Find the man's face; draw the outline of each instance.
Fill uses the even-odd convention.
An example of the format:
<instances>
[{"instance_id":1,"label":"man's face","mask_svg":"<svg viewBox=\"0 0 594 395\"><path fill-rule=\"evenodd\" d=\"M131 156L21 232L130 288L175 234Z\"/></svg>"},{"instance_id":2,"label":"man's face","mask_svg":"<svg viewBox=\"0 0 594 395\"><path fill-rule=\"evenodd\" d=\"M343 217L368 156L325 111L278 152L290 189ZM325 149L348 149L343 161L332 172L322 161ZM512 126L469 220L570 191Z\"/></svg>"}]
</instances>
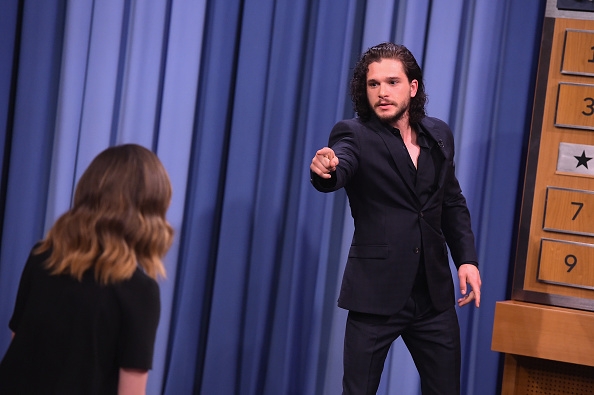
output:
<instances>
[{"instance_id":1,"label":"man's face","mask_svg":"<svg viewBox=\"0 0 594 395\"><path fill-rule=\"evenodd\" d=\"M393 126L406 114L407 116L410 103L410 99L416 95L418 87L418 82L416 79L409 82L402 65L401 61L393 59L383 59L378 62L373 62L368 66L367 81L367 96L371 107L379 119Z\"/></svg>"}]
</instances>

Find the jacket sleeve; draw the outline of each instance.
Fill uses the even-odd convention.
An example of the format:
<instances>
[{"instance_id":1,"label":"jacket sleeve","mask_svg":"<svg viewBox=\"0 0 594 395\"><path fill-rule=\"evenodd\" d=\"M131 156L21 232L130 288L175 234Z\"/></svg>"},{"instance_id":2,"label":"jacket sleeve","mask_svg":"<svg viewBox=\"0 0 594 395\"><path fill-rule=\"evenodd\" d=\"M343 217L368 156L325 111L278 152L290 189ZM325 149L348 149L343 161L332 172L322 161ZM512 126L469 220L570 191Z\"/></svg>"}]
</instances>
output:
<instances>
[{"instance_id":1,"label":"jacket sleeve","mask_svg":"<svg viewBox=\"0 0 594 395\"><path fill-rule=\"evenodd\" d=\"M357 132L352 120L338 122L333 128L329 136L328 147L332 148L339 160L336 171L331 173L331 179L323 179L316 174L310 171L310 179L313 185L318 191L325 192L332 192L344 187L355 173L358 167L359 149L359 145Z\"/></svg>"},{"instance_id":2,"label":"jacket sleeve","mask_svg":"<svg viewBox=\"0 0 594 395\"><path fill-rule=\"evenodd\" d=\"M453 137L450 132L445 143L450 145L451 153L447 171L447 178L444 185L445 190L442 208L442 230L446 239L454 263L457 269L463 264L468 263L478 266L478 260L476 252L474 235L472 230L470 213L466 201L455 173L454 156L454 144Z\"/></svg>"}]
</instances>

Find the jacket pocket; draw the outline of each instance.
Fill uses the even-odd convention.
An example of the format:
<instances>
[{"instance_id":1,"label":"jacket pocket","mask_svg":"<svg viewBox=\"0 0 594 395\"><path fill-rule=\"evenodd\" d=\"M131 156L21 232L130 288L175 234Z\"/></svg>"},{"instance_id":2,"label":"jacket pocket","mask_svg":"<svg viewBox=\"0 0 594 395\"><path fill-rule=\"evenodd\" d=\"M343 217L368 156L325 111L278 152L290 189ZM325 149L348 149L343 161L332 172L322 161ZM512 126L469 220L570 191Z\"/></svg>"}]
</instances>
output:
<instances>
[{"instance_id":1,"label":"jacket pocket","mask_svg":"<svg viewBox=\"0 0 594 395\"><path fill-rule=\"evenodd\" d=\"M386 259L388 256L388 245L351 245L349 252L349 258L379 259Z\"/></svg>"}]
</instances>

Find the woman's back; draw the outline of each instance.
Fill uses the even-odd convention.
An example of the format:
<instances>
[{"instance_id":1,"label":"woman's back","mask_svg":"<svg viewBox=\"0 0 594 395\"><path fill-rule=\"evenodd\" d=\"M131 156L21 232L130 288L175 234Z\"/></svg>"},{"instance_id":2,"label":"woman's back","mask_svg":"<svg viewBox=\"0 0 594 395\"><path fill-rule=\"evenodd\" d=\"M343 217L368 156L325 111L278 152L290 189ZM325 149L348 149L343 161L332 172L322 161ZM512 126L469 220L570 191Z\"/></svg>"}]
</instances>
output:
<instances>
[{"instance_id":1,"label":"woman's back","mask_svg":"<svg viewBox=\"0 0 594 395\"><path fill-rule=\"evenodd\" d=\"M9 325L14 337L0 365L0 395L53 394L95 394L106 395L121 392L144 393L152 359L160 309L159 290L156 279L166 274L162 259L173 241L173 229L166 219L166 212L171 201L172 190L167 172L155 154L143 147L133 143L108 148L95 157L77 183L72 208L58 218L42 241L34 247L24 268L17 294L14 312Z\"/></svg>"},{"instance_id":2,"label":"woman's back","mask_svg":"<svg viewBox=\"0 0 594 395\"><path fill-rule=\"evenodd\" d=\"M100 285L95 281L92 271L86 272L81 282L68 275L49 275L42 262L49 256L49 251L38 255L30 255L23 273L13 316L9 325L15 336L0 366L0 394L117 394L119 367L146 370L151 368L154 341L159 317L159 289L157 283L138 269L130 279L114 285Z\"/></svg>"}]
</instances>

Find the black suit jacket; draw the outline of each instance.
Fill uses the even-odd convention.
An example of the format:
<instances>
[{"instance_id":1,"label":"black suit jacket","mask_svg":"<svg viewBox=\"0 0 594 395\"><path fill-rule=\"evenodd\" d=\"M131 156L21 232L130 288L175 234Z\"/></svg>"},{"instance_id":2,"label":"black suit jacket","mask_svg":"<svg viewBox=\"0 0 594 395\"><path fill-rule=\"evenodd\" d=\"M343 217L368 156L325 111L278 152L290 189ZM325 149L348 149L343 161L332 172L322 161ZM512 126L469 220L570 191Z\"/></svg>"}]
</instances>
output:
<instances>
[{"instance_id":1,"label":"black suit jacket","mask_svg":"<svg viewBox=\"0 0 594 395\"><path fill-rule=\"evenodd\" d=\"M391 128L373 116L367 123L357 118L338 122L331 131L329 145L339 159L339 164L331 179L323 179L311 172L311 179L315 188L323 192L330 192L344 187L348 197L355 228L341 287L338 305L343 308L360 312L389 315L398 312L404 305L411 292L422 255L423 256L430 296L434 307L441 312L455 304L455 295L448 257L448 246L456 267L464 263L476 264L477 260L469 212L458 181L455 175L453 134L447 124L435 118L426 117L416 126L424 129L442 153L440 171L436 188L425 202L421 203L411 182L403 176L410 159L401 139L393 134Z\"/></svg>"}]
</instances>

